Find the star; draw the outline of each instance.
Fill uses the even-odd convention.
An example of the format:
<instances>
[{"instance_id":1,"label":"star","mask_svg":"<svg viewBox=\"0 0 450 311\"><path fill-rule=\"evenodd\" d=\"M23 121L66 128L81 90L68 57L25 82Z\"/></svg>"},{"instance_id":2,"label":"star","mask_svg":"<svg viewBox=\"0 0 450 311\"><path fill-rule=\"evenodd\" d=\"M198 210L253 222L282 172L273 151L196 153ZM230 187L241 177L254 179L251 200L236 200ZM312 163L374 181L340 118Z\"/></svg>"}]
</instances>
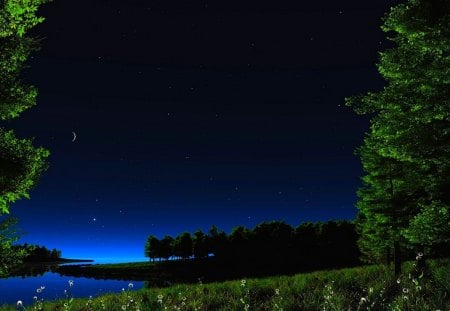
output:
<instances>
[{"instance_id":1,"label":"star","mask_svg":"<svg viewBox=\"0 0 450 311\"><path fill-rule=\"evenodd\" d=\"M96 222L97 219L95 217L91 220L94 222Z\"/></svg>"}]
</instances>

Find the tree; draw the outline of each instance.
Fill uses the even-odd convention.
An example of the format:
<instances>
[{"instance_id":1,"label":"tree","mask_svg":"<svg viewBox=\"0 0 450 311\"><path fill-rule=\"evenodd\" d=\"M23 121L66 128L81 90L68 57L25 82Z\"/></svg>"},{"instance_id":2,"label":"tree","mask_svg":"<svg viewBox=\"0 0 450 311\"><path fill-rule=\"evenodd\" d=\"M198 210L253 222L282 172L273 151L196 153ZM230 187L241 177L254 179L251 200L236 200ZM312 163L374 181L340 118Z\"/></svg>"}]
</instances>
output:
<instances>
[{"instance_id":1,"label":"tree","mask_svg":"<svg viewBox=\"0 0 450 311\"><path fill-rule=\"evenodd\" d=\"M229 243L228 255L235 259L239 259L241 260L247 258L250 252L251 243L250 245L251 235L251 231L243 226L239 226L232 229L228 239Z\"/></svg>"},{"instance_id":2,"label":"tree","mask_svg":"<svg viewBox=\"0 0 450 311\"><path fill-rule=\"evenodd\" d=\"M0 120L5 121L18 117L23 111L35 105L37 94L36 88L22 83L20 75L31 52L38 49L38 40L26 35L31 28L42 22L44 18L35 16L39 6L48 1L42 0L23 0L19 1L5 0L0 3ZM0 127L0 215L9 213L10 204L22 198L29 198L29 192L35 185L40 175L47 167L46 157L50 154L46 149L33 147L31 139L17 139L13 132ZM8 231L9 227L16 223L16 221L4 220L0 226L0 230L6 230L8 235L0 235L0 274L7 272L13 264L19 264L26 253L24 249L11 247L11 243L17 239L9 234L13 231Z\"/></svg>"},{"instance_id":3,"label":"tree","mask_svg":"<svg viewBox=\"0 0 450 311\"><path fill-rule=\"evenodd\" d=\"M155 261L156 258L161 258L160 251L160 243L159 239L155 236L154 235L150 235L147 239L145 246L145 250L144 251L145 257L149 257L150 260Z\"/></svg>"},{"instance_id":4,"label":"tree","mask_svg":"<svg viewBox=\"0 0 450 311\"><path fill-rule=\"evenodd\" d=\"M53 248L50 254L50 258L53 259L57 259L61 258L61 251L54 248Z\"/></svg>"},{"instance_id":5,"label":"tree","mask_svg":"<svg viewBox=\"0 0 450 311\"><path fill-rule=\"evenodd\" d=\"M396 274L400 273L401 260L398 256L402 247L413 248L417 251L448 240L450 230L449 219L450 196L448 192L450 185L450 48L450 7L447 0L410 0L406 3L395 6L385 17L382 29L390 35L395 47L381 53L378 70L387 82L387 86L380 92L350 98L345 101L359 114L368 114L372 116L370 132L366 137L364 144L358 151L366 174L363 179L364 187L358 192L359 200L357 205L360 214L358 228L361 233L360 245L363 252L371 257L384 249L387 254L393 249ZM436 218L443 219L441 228L422 232L421 227L431 228Z\"/></svg>"},{"instance_id":6,"label":"tree","mask_svg":"<svg viewBox=\"0 0 450 311\"><path fill-rule=\"evenodd\" d=\"M293 228L289 225L282 221L273 221L269 222L262 222L253 228L250 242L253 255L259 257L260 260L265 259L278 262L287 260L287 258L291 255L293 239Z\"/></svg>"},{"instance_id":7,"label":"tree","mask_svg":"<svg viewBox=\"0 0 450 311\"><path fill-rule=\"evenodd\" d=\"M186 232L184 232L177 236L174 243L174 255L181 258L186 259L187 259L192 256L193 252L193 242L190 233Z\"/></svg>"},{"instance_id":8,"label":"tree","mask_svg":"<svg viewBox=\"0 0 450 311\"><path fill-rule=\"evenodd\" d=\"M200 229L194 232L193 245L193 253L196 258L204 258L208 256L208 237L209 236L205 235Z\"/></svg>"},{"instance_id":9,"label":"tree","mask_svg":"<svg viewBox=\"0 0 450 311\"><path fill-rule=\"evenodd\" d=\"M25 35L28 30L44 20L42 17L37 17L35 14L39 6L48 1L42 0L27 0L19 1L5 0L0 6L0 73L0 120L4 121L18 117L23 111L35 105L37 92L34 87L23 84L20 78L21 71L25 68L25 63L31 52L37 50L39 40ZM0 214L9 213L9 204L21 198L29 198L28 192L36 183L40 175L47 167L46 158L50 155L48 151L42 148L36 148L32 146L32 140L26 139L17 139L12 131L8 131L0 127Z\"/></svg>"},{"instance_id":10,"label":"tree","mask_svg":"<svg viewBox=\"0 0 450 311\"><path fill-rule=\"evenodd\" d=\"M160 242L159 246L160 250L160 257L165 259L166 260L167 260L172 256L174 255L174 239L170 236L166 235Z\"/></svg>"},{"instance_id":11,"label":"tree","mask_svg":"<svg viewBox=\"0 0 450 311\"><path fill-rule=\"evenodd\" d=\"M209 231L208 236L208 253L212 253L215 257L220 258L224 258L226 255L226 251L228 240L227 234L222 230L221 229L220 233L217 227L218 226L212 225Z\"/></svg>"},{"instance_id":12,"label":"tree","mask_svg":"<svg viewBox=\"0 0 450 311\"><path fill-rule=\"evenodd\" d=\"M27 254L26 248L16 249L12 244L18 240L17 234L15 228L16 223L17 225L17 219L11 217L4 219L0 222L0 277L7 276L11 268L20 264L23 260Z\"/></svg>"},{"instance_id":13,"label":"tree","mask_svg":"<svg viewBox=\"0 0 450 311\"><path fill-rule=\"evenodd\" d=\"M361 157L366 175L362 178L364 185L358 192L359 200L357 204L359 211L357 227L361 237L358 243L363 254L363 259L367 262L380 262L385 260L388 264L393 259L395 274L399 274L402 260L402 253L408 243L401 234L402 230L407 227L412 216L417 213L417 200L423 194L418 182L420 176L412 164L408 162L402 162L394 158L382 154L383 142L374 138L373 135L368 135L363 146L358 149L358 153Z\"/></svg>"}]
</instances>

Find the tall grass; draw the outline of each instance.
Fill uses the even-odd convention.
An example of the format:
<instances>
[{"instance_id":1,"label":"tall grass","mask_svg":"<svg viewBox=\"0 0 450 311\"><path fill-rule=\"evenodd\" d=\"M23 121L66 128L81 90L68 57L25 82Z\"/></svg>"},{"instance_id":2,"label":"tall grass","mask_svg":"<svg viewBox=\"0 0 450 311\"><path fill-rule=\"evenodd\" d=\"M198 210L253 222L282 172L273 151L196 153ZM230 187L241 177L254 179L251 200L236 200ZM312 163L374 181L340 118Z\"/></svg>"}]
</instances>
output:
<instances>
[{"instance_id":1,"label":"tall grass","mask_svg":"<svg viewBox=\"0 0 450 311\"><path fill-rule=\"evenodd\" d=\"M249 279L205 284L177 285L165 288L133 290L132 284L120 294L109 294L94 298L74 299L68 295L67 299L56 301L38 301L30 306L1 306L0 311L21 310L104 310L112 311L139 310L282 310L333 310L337 311L348 310L433 310L450 311L450 260L428 260L429 274L416 276L412 273L414 262L405 263L403 268L405 272L398 278L392 278L392 268L380 265L316 272L291 276L281 276L257 279Z\"/></svg>"}]
</instances>

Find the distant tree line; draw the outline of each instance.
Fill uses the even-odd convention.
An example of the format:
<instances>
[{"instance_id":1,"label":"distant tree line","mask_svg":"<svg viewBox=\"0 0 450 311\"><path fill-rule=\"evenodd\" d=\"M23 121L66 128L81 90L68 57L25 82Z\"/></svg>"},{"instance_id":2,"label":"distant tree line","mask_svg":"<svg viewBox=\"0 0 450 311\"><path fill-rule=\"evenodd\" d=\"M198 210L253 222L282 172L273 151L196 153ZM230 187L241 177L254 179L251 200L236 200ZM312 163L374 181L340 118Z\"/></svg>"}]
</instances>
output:
<instances>
[{"instance_id":1,"label":"distant tree line","mask_svg":"<svg viewBox=\"0 0 450 311\"><path fill-rule=\"evenodd\" d=\"M56 260L61 259L61 251L54 248L51 250L44 246L34 245L30 245L26 243L22 245L14 245L13 247L17 250L25 250L26 255L23 259L24 262L35 262L52 261Z\"/></svg>"},{"instance_id":2,"label":"distant tree line","mask_svg":"<svg viewBox=\"0 0 450 311\"><path fill-rule=\"evenodd\" d=\"M262 222L252 229L241 226L236 227L228 234L213 225L207 234L198 229L193 235L185 231L175 238L167 235L160 240L154 235L149 236L145 245L145 254L151 261L175 259L205 258L211 256L218 260L241 262L251 262L277 264L302 264L306 266L317 266L318 262L322 266L338 266L359 264L360 252L357 245L358 235L353 222L347 221L333 221L312 223L307 221L294 228L282 221Z\"/></svg>"}]
</instances>

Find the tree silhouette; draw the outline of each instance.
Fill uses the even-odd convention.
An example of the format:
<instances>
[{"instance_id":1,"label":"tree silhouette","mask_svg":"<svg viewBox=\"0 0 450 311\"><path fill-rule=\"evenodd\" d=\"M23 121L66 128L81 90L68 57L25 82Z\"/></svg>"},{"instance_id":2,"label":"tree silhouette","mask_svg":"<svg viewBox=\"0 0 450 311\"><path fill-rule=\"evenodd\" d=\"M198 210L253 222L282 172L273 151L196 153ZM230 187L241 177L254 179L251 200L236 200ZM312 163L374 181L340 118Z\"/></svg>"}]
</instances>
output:
<instances>
[{"instance_id":1,"label":"tree silhouette","mask_svg":"<svg viewBox=\"0 0 450 311\"><path fill-rule=\"evenodd\" d=\"M252 254L258 258L266 258L272 261L282 262L283 260L287 260L289 256L291 256L293 249L293 228L282 221L273 221L271 222L264 222L259 224L252 230L250 247Z\"/></svg>"},{"instance_id":2,"label":"tree silhouette","mask_svg":"<svg viewBox=\"0 0 450 311\"><path fill-rule=\"evenodd\" d=\"M166 235L159 243L159 253L160 257L166 260L167 260L174 255L174 239L170 236Z\"/></svg>"},{"instance_id":3,"label":"tree silhouette","mask_svg":"<svg viewBox=\"0 0 450 311\"><path fill-rule=\"evenodd\" d=\"M251 243L250 245L251 234L250 230L242 226L237 227L233 228L228 238L229 242L228 256L235 258L233 259L241 260L248 257L251 252L250 249Z\"/></svg>"},{"instance_id":4,"label":"tree silhouette","mask_svg":"<svg viewBox=\"0 0 450 311\"><path fill-rule=\"evenodd\" d=\"M184 232L177 236L174 242L174 255L180 258L186 259L190 258L193 254L193 242L190 233L186 232Z\"/></svg>"},{"instance_id":5,"label":"tree silhouette","mask_svg":"<svg viewBox=\"0 0 450 311\"><path fill-rule=\"evenodd\" d=\"M160 243L159 239L155 236L154 235L150 235L147 240L145 245L145 249L144 251L145 257L149 257L150 261L155 261L156 258L161 258L160 249Z\"/></svg>"},{"instance_id":6,"label":"tree silhouette","mask_svg":"<svg viewBox=\"0 0 450 311\"><path fill-rule=\"evenodd\" d=\"M204 258L208 256L208 246L209 244L208 237L209 236L205 235L200 229L194 232L193 245L193 253L196 258Z\"/></svg>"},{"instance_id":7,"label":"tree silhouette","mask_svg":"<svg viewBox=\"0 0 450 311\"><path fill-rule=\"evenodd\" d=\"M233 228L229 235L213 225L206 236L200 229L194 232L193 236L187 232L181 233L174 239L168 235L160 242L154 235L148 238L146 244L146 256L150 257L167 259L173 257L186 260L194 255L194 258L213 261L217 264L222 264L226 267L233 266L233 272L220 272L224 273L236 273L240 270L257 274L272 273L290 273L314 269L335 268L360 264L359 258L361 255L357 244L358 236L355 223L347 221L329 221L325 223L303 223L294 229L283 221L262 222L252 229L241 226ZM156 251L150 252L151 245L155 247ZM208 254L214 255L209 259ZM168 251L164 251L165 245Z\"/></svg>"},{"instance_id":8,"label":"tree silhouette","mask_svg":"<svg viewBox=\"0 0 450 311\"><path fill-rule=\"evenodd\" d=\"M218 258L224 258L226 255L228 243L228 238L226 234L223 230L219 232L217 226L213 225L210 229L208 235L208 253L211 253Z\"/></svg>"},{"instance_id":9,"label":"tree silhouette","mask_svg":"<svg viewBox=\"0 0 450 311\"><path fill-rule=\"evenodd\" d=\"M304 222L296 227L294 231L294 241L295 249L293 253L298 260L303 264L305 264L312 259L311 256L317 253L318 247L318 242L316 226L314 223L308 222Z\"/></svg>"}]
</instances>

